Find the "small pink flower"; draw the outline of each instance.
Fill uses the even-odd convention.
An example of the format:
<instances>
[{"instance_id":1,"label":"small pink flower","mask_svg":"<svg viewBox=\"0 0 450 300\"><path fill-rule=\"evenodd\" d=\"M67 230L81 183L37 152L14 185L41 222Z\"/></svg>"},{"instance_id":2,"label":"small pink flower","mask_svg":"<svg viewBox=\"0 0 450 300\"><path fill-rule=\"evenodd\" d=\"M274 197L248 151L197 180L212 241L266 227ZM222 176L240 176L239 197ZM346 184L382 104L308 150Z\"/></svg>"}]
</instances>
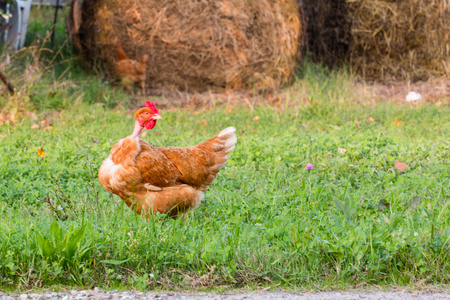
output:
<instances>
[{"instance_id":1,"label":"small pink flower","mask_svg":"<svg viewBox=\"0 0 450 300\"><path fill-rule=\"evenodd\" d=\"M364 205L364 200L363 201L362 199L361 204Z\"/></svg>"},{"instance_id":2,"label":"small pink flower","mask_svg":"<svg viewBox=\"0 0 450 300\"><path fill-rule=\"evenodd\" d=\"M312 170L314 168L313 164L309 163L307 163L306 168L308 170Z\"/></svg>"}]
</instances>

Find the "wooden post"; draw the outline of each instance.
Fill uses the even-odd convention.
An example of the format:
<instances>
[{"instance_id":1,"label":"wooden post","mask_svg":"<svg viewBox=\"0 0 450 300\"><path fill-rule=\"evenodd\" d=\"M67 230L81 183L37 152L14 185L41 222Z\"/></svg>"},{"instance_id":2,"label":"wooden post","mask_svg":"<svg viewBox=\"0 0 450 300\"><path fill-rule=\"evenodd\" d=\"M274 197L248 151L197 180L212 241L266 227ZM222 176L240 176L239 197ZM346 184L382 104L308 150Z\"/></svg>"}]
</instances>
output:
<instances>
[{"instance_id":1,"label":"wooden post","mask_svg":"<svg viewBox=\"0 0 450 300\"><path fill-rule=\"evenodd\" d=\"M56 5L54 18L53 29L51 39L52 48L54 47L54 43L56 27L58 11L59 7L60 0L57 0Z\"/></svg>"}]
</instances>

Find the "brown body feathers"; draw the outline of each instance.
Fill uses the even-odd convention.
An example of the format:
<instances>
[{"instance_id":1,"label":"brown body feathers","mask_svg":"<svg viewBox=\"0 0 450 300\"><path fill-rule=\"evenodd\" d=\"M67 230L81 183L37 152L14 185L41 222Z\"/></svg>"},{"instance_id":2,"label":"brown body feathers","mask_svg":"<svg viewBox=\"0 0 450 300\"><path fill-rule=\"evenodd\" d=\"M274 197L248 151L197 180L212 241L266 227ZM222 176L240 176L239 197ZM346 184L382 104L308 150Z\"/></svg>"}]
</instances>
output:
<instances>
[{"instance_id":1,"label":"brown body feathers","mask_svg":"<svg viewBox=\"0 0 450 300\"><path fill-rule=\"evenodd\" d=\"M129 136L116 143L111 150L110 155L102 164L99 171L99 181L108 191L121 197L126 203L130 207L138 213L147 216L152 216L157 212L173 215L197 207L204 197L203 193L215 178L221 167L226 164L229 152L234 149L237 140L234 127L229 127L207 141L187 148L165 147L153 147L138 136Z\"/></svg>"},{"instance_id":2,"label":"brown body feathers","mask_svg":"<svg viewBox=\"0 0 450 300\"><path fill-rule=\"evenodd\" d=\"M148 55L143 55L139 62L128 58L124 51L120 41L118 41L116 49L117 53L117 59L115 65L116 74L119 76L126 89L130 89L132 84L136 84L140 86L142 90L143 95L146 95L145 85L146 77L146 67L148 60Z\"/></svg>"}]
</instances>

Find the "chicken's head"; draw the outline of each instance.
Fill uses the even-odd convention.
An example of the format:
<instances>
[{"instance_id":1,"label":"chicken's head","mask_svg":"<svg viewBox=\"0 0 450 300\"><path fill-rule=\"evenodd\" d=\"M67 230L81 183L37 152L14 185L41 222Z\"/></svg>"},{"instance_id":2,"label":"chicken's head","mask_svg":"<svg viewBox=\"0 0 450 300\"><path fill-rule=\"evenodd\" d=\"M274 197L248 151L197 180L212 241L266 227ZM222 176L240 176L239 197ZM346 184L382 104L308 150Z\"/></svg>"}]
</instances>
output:
<instances>
[{"instance_id":1,"label":"chicken's head","mask_svg":"<svg viewBox=\"0 0 450 300\"><path fill-rule=\"evenodd\" d=\"M146 128L147 129L152 129L155 127L157 120L161 120L162 119L159 114L159 112L156 108L154 104L148 100L145 104L146 107L139 109L135 114L135 120L139 122L139 125Z\"/></svg>"}]
</instances>

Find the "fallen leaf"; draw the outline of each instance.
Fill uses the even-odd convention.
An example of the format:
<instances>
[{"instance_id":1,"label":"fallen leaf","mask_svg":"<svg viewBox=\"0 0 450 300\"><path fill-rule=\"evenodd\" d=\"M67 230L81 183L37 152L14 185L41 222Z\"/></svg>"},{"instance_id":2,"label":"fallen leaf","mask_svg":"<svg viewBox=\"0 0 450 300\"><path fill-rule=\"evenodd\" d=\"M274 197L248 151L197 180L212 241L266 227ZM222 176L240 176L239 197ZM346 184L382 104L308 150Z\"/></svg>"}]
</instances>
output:
<instances>
[{"instance_id":1,"label":"fallen leaf","mask_svg":"<svg viewBox=\"0 0 450 300\"><path fill-rule=\"evenodd\" d=\"M37 150L38 157L44 158L45 156L45 152L40 146Z\"/></svg>"},{"instance_id":2,"label":"fallen leaf","mask_svg":"<svg viewBox=\"0 0 450 300\"><path fill-rule=\"evenodd\" d=\"M410 199L407 204L408 207L407 212L411 212L415 210L418 205L421 201L421 197L417 196Z\"/></svg>"},{"instance_id":3,"label":"fallen leaf","mask_svg":"<svg viewBox=\"0 0 450 300\"><path fill-rule=\"evenodd\" d=\"M346 152L347 150L344 148L342 148L338 147L338 152L342 154Z\"/></svg>"},{"instance_id":4,"label":"fallen leaf","mask_svg":"<svg viewBox=\"0 0 450 300\"><path fill-rule=\"evenodd\" d=\"M204 125L206 126L207 124L207 120L206 119L202 119L200 122Z\"/></svg>"},{"instance_id":5,"label":"fallen leaf","mask_svg":"<svg viewBox=\"0 0 450 300\"><path fill-rule=\"evenodd\" d=\"M360 126L360 122L357 120L355 120L354 122L359 128Z\"/></svg>"},{"instance_id":6,"label":"fallen leaf","mask_svg":"<svg viewBox=\"0 0 450 300\"><path fill-rule=\"evenodd\" d=\"M9 117L9 119L13 124L15 121L15 114L13 113L11 113Z\"/></svg>"},{"instance_id":7,"label":"fallen leaf","mask_svg":"<svg viewBox=\"0 0 450 300\"><path fill-rule=\"evenodd\" d=\"M380 199L379 203L378 208L381 212L381 210L389 209L390 207L390 203L385 199Z\"/></svg>"},{"instance_id":8,"label":"fallen leaf","mask_svg":"<svg viewBox=\"0 0 450 300\"><path fill-rule=\"evenodd\" d=\"M177 110L177 108L175 107L170 107L169 110L169 112L176 112Z\"/></svg>"},{"instance_id":9,"label":"fallen leaf","mask_svg":"<svg viewBox=\"0 0 450 300\"><path fill-rule=\"evenodd\" d=\"M38 124L33 124L31 127L32 130L37 129L40 127Z\"/></svg>"},{"instance_id":10,"label":"fallen leaf","mask_svg":"<svg viewBox=\"0 0 450 300\"><path fill-rule=\"evenodd\" d=\"M375 119L373 117L369 116L368 121L370 123L376 122L375 121Z\"/></svg>"},{"instance_id":11,"label":"fallen leaf","mask_svg":"<svg viewBox=\"0 0 450 300\"><path fill-rule=\"evenodd\" d=\"M396 126L400 126L402 123L402 121L400 120L395 120L394 123Z\"/></svg>"},{"instance_id":12,"label":"fallen leaf","mask_svg":"<svg viewBox=\"0 0 450 300\"><path fill-rule=\"evenodd\" d=\"M200 111L194 111L193 114L198 115L200 114Z\"/></svg>"},{"instance_id":13,"label":"fallen leaf","mask_svg":"<svg viewBox=\"0 0 450 300\"><path fill-rule=\"evenodd\" d=\"M228 108L227 111L228 114L232 112L232 109L230 108Z\"/></svg>"},{"instance_id":14,"label":"fallen leaf","mask_svg":"<svg viewBox=\"0 0 450 300\"><path fill-rule=\"evenodd\" d=\"M52 129L52 126L48 126L44 127L44 130L47 131Z\"/></svg>"},{"instance_id":15,"label":"fallen leaf","mask_svg":"<svg viewBox=\"0 0 450 300\"><path fill-rule=\"evenodd\" d=\"M395 164L394 165L396 169L400 172L404 172L405 170L408 166L406 163L398 162L400 161L395 161Z\"/></svg>"},{"instance_id":16,"label":"fallen leaf","mask_svg":"<svg viewBox=\"0 0 450 300\"><path fill-rule=\"evenodd\" d=\"M302 122L302 126L305 128L309 128L309 126L307 124L303 123Z\"/></svg>"},{"instance_id":17,"label":"fallen leaf","mask_svg":"<svg viewBox=\"0 0 450 300\"><path fill-rule=\"evenodd\" d=\"M252 128L251 133L256 133L258 131L255 129L253 129Z\"/></svg>"},{"instance_id":18,"label":"fallen leaf","mask_svg":"<svg viewBox=\"0 0 450 300\"><path fill-rule=\"evenodd\" d=\"M251 119L254 121L259 121L260 117L258 116L256 116Z\"/></svg>"}]
</instances>

